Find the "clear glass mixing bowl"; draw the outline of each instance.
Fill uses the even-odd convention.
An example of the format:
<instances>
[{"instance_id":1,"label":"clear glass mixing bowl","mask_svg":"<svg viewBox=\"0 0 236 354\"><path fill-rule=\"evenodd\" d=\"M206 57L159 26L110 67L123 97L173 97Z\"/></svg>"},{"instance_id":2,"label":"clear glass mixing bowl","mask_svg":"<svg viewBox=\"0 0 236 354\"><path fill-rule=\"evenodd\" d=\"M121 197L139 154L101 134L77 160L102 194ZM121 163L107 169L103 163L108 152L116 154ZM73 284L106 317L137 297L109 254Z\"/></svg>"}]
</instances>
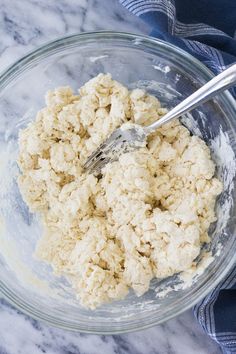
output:
<instances>
[{"instance_id":1,"label":"clear glass mixing bowl","mask_svg":"<svg viewBox=\"0 0 236 354\"><path fill-rule=\"evenodd\" d=\"M184 124L193 132L199 135L208 143L217 166L217 175L224 181L224 190L217 203L217 212L218 220L211 230L212 241L211 248L215 256L214 260L189 288L176 291L172 289L166 296L160 299L156 296L159 291L178 283L177 277L173 277L161 282L153 281L150 291L140 298L131 293L125 300L106 305L94 311L84 309L79 304L65 279L55 277L49 266L33 258L34 247L41 233L41 227L36 215L30 214L20 195L16 181L19 172L16 161L18 152L18 131L34 119L37 111L44 105L44 95L47 90L63 85L70 85L75 90L91 78L101 72L110 72L113 77L131 88L142 87L159 98L163 105L169 108L175 105L212 77L212 73L194 58L176 47L152 38L124 33L103 32L79 34L54 41L32 52L14 64L0 76L0 160L1 164L0 183L0 291L5 298L19 309L37 319L43 320L52 325L68 329L96 333L117 333L141 329L164 321L186 310L206 295L226 274L236 261L235 212L235 132L236 128L235 103L230 94L226 92L183 118Z\"/></svg>"}]
</instances>

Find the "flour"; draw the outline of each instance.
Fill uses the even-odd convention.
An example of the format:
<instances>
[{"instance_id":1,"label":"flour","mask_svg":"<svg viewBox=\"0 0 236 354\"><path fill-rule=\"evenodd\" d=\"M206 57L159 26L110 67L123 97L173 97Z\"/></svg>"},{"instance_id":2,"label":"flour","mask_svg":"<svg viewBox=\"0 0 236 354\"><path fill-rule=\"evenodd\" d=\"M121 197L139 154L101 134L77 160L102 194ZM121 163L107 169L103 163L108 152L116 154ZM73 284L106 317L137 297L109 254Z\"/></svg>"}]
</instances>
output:
<instances>
[{"instance_id":1,"label":"flour","mask_svg":"<svg viewBox=\"0 0 236 354\"><path fill-rule=\"evenodd\" d=\"M66 275L82 305L93 309L106 302L121 299L127 295L131 287L139 297L148 290L151 280L156 277L163 279L180 272L190 272L200 252L202 245L209 242L208 230L211 223L216 220L214 209L216 197L220 194L223 185L214 176L215 166L211 158L209 149L199 137L190 135L189 131L176 119L160 128L148 138L147 145L136 151L121 155L118 161L107 164L102 171L102 179L84 172L83 165L90 154L118 127L127 122L146 125L158 119L166 112L155 97L146 94L144 90L136 89L131 91L107 75L101 74L85 84L79 91L79 95L75 95L69 87L62 87L48 93L46 97L47 106L38 113L36 120L20 133L19 142L20 149L19 164L22 173L18 181L24 199L32 211L40 214L44 224L44 232L41 239L38 243L36 253L39 258L51 264L56 275Z\"/></svg>"}]
</instances>

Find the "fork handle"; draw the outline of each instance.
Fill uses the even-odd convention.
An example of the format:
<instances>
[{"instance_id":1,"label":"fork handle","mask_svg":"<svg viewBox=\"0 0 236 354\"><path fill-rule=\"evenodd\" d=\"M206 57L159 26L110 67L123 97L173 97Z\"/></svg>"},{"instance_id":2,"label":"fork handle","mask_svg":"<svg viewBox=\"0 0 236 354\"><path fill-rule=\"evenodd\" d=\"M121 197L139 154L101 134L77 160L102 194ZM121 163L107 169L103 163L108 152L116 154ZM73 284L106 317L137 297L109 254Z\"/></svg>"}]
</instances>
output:
<instances>
[{"instance_id":1,"label":"fork handle","mask_svg":"<svg viewBox=\"0 0 236 354\"><path fill-rule=\"evenodd\" d=\"M185 113L193 109L201 103L211 99L213 97L218 93L225 90L233 85L236 81L236 63L212 79L179 104L160 119L145 128L146 135L147 134L151 133L159 127L175 118L179 117Z\"/></svg>"}]
</instances>

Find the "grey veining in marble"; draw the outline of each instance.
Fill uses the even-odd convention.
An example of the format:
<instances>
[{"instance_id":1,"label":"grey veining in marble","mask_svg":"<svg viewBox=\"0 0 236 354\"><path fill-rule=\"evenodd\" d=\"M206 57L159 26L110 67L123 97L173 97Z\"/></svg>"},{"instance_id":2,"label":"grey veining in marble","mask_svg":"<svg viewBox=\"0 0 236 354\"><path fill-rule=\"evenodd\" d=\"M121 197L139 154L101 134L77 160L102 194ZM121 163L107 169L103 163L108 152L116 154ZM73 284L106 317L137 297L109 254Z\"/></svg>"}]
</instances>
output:
<instances>
[{"instance_id":1,"label":"grey veining in marble","mask_svg":"<svg viewBox=\"0 0 236 354\"><path fill-rule=\"evenodd\" d=\"M69 332L58 329L51 328L24 315L7 305L5 301L1 301L0 310L0 354L38 354L42 353L51 354L133 354L219 354L220 352L215 345L202 331L198 325L193 323L193 316L190 311L162 325L138 332L113 336L107 336L89 335L78 333Z\"/></svg>"},{"instance_id":2,"label":"grey veining in marble","mask_svg":"<svg viewBox=\"0 0 236 354\"><path fill-rule=\"evenodd\" d=\"M0 354L38 354L42 353L51 354L132 354L220 354L220 350L214 342L206 336L195 320L191 310L166 323L140 332L114 336L102 336L73 333L49 327L26 316L7 304L5 300L0 300ZM4 70L6 67L37 46L61 36L84 31L109 30L127 31L147 34L150 29L138 19L130 14L115 0L0 0L0 71Z\"/></svg>"}]
</instances>

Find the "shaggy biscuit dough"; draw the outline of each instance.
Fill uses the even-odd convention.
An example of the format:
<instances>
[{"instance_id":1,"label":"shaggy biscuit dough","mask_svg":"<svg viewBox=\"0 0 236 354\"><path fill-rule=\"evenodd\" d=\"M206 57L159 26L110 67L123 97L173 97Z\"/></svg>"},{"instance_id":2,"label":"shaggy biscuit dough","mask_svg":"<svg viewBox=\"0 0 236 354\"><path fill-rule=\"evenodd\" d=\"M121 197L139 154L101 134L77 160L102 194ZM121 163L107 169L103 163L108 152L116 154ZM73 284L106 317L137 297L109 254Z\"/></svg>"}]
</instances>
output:
<instances>
[{"instance_id":1,"label":"shaggy biscuit dough","mask_svg":"<svg viewBox=\"0 0 236 354\"><path fill-rule=\"evenodd\" d=\"M37 246L36 254L41 259L51 264L56 274L66 276L71 283L82 305L93 309L105 302L124 298L131 287L139 297L148 290L150 281L153 277L164 278L192 267L203 243L209 242L208 231L209 225L216 220L214 212L215 199L222 189L221 182L213 177L215 168L208 147L198 136L191 136L188 130L176 120L160 128L148 138L147 146L137 151L122 155L118 161L108 164L103 170L101 179L84 172L82 166L86 159L111 132L125 122L140 124L147 124L156 120L165 113L158 100L139 89L131 91L118 82L113 80L109 74L100 74L82 86L78 95L74 95L70 87L61 87L46 94L46 106L37 115L36 120L20 133L19 140L20 149L19 164L22 173L19 178L19 186L24 199L32 212L39 212L44 222L44 233Z\"/></svg>"}]
</instances>

